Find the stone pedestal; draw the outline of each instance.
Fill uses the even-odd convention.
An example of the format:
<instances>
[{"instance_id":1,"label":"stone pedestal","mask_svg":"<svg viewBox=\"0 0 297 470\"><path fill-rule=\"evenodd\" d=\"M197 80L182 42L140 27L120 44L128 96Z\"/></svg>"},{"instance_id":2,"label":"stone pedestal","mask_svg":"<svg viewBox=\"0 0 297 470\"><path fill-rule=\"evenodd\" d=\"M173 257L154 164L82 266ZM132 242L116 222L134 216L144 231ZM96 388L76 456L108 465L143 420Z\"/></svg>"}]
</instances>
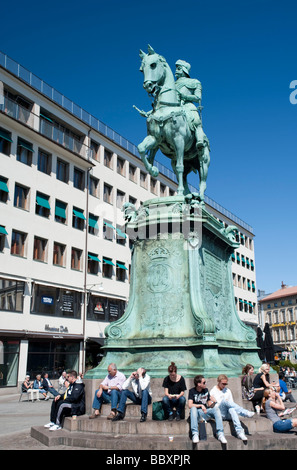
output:
<instances>
[{"instance_id":1,"label":"stone pedestal","mask_svg":"<svg viewBox=\"0 0 297 470\"><path fill-rule=\"evenodd\" d=\"M123 317L109 325L105 330L106 338L104 347L106 354L99 366L86 374L86 378L102 378L106 376L108 364L115 361L119 370L127 375L140 366L145 367L152 378L165 377L171 361L175 362L180 374L190 378L200 373L207 377L215 377L222 372L230 376L239 376L245 363L252 363L256 368L261 364L258 357L255 332L240 320L235 307L231 266L231 255L238 246L232 227L226 228L206 210L198 195L154 199L147 201L137 211L132 204L125 204L126 231L133 243L130 296L128 307Z\"/></svg>"}]
</instances>

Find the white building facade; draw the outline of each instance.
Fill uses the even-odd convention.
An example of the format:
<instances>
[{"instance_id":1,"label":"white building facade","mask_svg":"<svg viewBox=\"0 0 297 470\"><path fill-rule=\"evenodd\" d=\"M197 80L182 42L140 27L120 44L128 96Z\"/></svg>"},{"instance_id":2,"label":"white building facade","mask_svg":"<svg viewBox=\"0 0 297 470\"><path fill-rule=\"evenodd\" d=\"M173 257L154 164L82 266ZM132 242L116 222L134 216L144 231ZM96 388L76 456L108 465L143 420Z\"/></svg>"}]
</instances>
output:
<instances>
[{"instance_id":1,"label":"white building facade","mask_svg":"<svg viewBox=\"0 0 297 470\"><path fill-rule=\"evenodd\" d=\"M139 207L143 201L156 197L175 195L177 184L172 172L159 163L160 174L157 181L146 173L135 146L4 54L0 53L0 371L0 387L15 386L28 372L32 377L47 370L54 379L65 369L73 368L82 371L97 364L106 326L123 314L128 301L131 255L128 239L123 231L123 217L121 209L125 202L130 202ZM252 326L257 325L257 299L253 231L250 226L208 198L206 208L226 225L237 225L240 244L232 262L235 300L241 319Z\"/></svg>"}]
</instances>

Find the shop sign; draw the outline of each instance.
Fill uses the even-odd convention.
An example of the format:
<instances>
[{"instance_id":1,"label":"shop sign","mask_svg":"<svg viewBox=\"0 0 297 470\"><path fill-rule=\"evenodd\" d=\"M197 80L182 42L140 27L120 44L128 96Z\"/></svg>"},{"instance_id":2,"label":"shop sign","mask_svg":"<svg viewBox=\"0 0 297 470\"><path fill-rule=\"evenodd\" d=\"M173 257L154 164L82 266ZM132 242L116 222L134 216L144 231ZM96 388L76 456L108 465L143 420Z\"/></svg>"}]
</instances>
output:
<instances>
[{"instance_id":1,"label":"shop sign","mask_svg":"<svg viewBox=\"0 0 297 470\"><path fill-rule=\"evenodd\" d=\"M58 327L50 327L47 323L45 326L45 331L51 332L54 333L67 333L69 332L67 327L61 326L57 328Z\"/></svg>"}]
</instances>

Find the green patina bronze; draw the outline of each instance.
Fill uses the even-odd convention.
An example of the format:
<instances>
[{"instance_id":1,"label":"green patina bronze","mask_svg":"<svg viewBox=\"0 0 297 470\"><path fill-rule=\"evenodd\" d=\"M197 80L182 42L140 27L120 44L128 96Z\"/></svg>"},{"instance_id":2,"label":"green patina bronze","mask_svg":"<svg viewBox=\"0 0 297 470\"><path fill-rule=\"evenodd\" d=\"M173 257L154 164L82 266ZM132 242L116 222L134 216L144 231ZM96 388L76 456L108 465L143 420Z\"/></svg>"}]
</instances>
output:
<instances>
[{"instance_id":1,"label":"green patina bronze","mask_svg":"<svg viewBox=\"0 0 297 470\"><path fill-rule=\"evenodd\" d=\"M210 378L222 373L237 377L245 364L250 363L256 367L261 364L257 353L256 336L254 330L243 323L238 316L234 300L231 262L231 256L238 245L235 236L235 226L226 228L205 209L204 196L209 158L209 143L202 129L201 118L193 102L201 103L201 82L189 78L190 65L184 61L176 61L176 83L165 60L149 47L149 54L141 53L146 89L155 96L154 108L150 113L140 112L147 117L149 134L139 147L142 158L148 171L156 177L157 172L152 162L158 148L171 158L179 183L177 196L148 200L137 210L131 203L126 203L123 208L127 233L133 243L130 294L129 304L123 317L106 327L105 356L100 365L86 374L87 378L105 378L108 363L115 362L122 372L128 374L141 365L147 369L152 377L164 377L171 361L175 362L180 373L189 378L201 373ZM186 181L187 173L196 168L200 173L200 194L190 194ZM154 71L160 67L165 69L163 80L155 81L146 69ZM207 171L201 170L205 162Z\"/></svg>"}]
</instances>

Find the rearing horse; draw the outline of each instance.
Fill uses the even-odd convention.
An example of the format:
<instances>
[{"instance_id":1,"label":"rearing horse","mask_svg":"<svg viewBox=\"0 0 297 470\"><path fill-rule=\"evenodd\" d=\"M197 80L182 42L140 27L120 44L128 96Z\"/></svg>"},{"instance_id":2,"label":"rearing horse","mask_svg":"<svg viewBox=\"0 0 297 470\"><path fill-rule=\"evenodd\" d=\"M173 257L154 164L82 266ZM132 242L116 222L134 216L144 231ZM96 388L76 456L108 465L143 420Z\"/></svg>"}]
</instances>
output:
<instances>
[{"instance_id":1,"label":"rearing horse","mask_svg":"<svg viewBox=\"0 0 297 470\"><path fill-rule=\"evenodd\" d=\"M177 195L190 193L187 181L187 175L192 171L199 173L200 183L200 199L204 201L204 194L206 187L206 182L210 160L208 137L204 136L203 147L197 149L194 131L190 128L185 109L181 102L175 86L175 81L171 70L165 59L148 46L148 54L140 51L142 61L140 70L144 73L144 89L154 97L153 110L149 112L139 111L142 115L147 117L147 127L148 135L138 146L138 150L147 170L155 178L159 172L153 164L156 152L159 148L162 153L171 159L172 168L177 177L178 185Z\"/></svg>"}]
</instances>

